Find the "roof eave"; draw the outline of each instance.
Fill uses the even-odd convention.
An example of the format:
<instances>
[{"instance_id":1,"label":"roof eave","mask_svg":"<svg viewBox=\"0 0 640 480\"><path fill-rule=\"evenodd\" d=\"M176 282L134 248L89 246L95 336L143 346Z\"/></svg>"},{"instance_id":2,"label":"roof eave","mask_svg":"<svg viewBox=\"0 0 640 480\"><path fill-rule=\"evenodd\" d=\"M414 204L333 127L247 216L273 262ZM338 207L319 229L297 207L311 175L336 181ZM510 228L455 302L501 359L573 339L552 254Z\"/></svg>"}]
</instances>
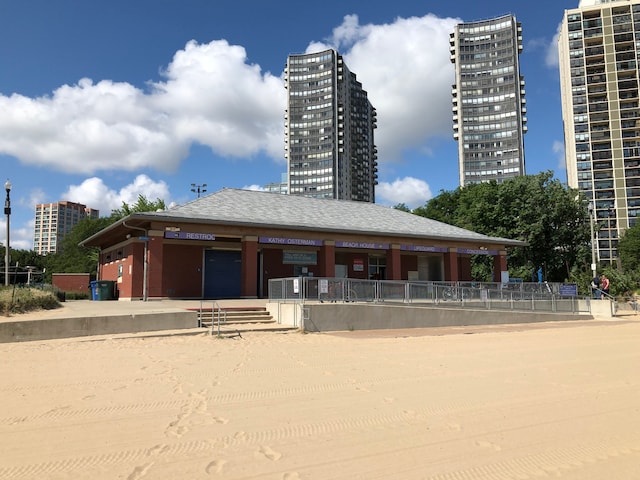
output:
<instances>
[{"instance_id":1,"label":"roof eave","mask_svg":"<svg viewBox=\"0 0 640 480\"><path fill-rule=\"evenodd\" d=\"M306 231L314 231L331 233L372 234L392 237L426 239L442 241L478 242L491 245L500 245L516 247L527 247L529 242L495 237L455 237L433 234L427 235L407 233L355 231L347 229L331 228L320 228L311 226L291 225L285 225L279 224L278 228ZM155 213L135 212L81 242L83 246L101 235L122 226L129 228L125 222L133 220L141 220L161 222L175 222L193 224L225 225L232 226L262 228L270 225L260 222L254 222L199 218L164 215L160 212Z\"/></svg>"}]
</instances>

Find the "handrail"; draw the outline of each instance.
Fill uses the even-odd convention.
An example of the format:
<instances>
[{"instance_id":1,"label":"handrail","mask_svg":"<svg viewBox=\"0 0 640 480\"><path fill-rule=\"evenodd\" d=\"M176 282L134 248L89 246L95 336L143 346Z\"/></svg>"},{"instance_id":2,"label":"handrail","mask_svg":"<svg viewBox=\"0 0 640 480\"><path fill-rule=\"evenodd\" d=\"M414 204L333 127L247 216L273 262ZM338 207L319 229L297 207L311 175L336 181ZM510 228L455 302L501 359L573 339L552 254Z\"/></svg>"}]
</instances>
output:
<instances>
[{"instance_id":1,"label":"handrail","mask_svg":"<svg viewBox=\"0 0 640 480\"><path fill-rule=\"evenodd\" d=\"M608 293L600 289L596 289L596 290L601 293L599 294L605 298L609 299L611 301L615 302L616 300L616 298Z\"/></svg>"},{"instance_id":2,"label":"handrail","mask_svg":"<svg viewBox=\"0 0 640 480\"><path fill-rule=\"evenodd\" d=\"M202 328L203 306L203 301L201 298L200 302L200 306L198 314L198 327L201 328Z\"/></svg>"},{"instance_id":3,"label":"handrail","mask_svg":"<svg viewBox=\"0 0 640 480\"><path fill-rule=\"evenodd\" d=\"M223 323L226 323L226 311L215 301L213 301L212 306L212 318L211 325L209 329L209 334L213 336L213 332L214 324L217 317L217 333L219 337L220 331L221 318ZM204 300L201 300L200 304L199 319L199 327L202 327L203 307Z\"/></svg>"},{"instance_id":4,"label":"handrail","mask_svg":"<svg viewBox=\"0 0 640 480\"><path fill-rule=\"evenodd\" d=\"M221 306L215 301L213 301L212 308L212 321L210 331L210 335L213 335L214 320L214 312L218 312L215 316L217 319L217 334L219 337L221 333L220 326L221 322L221 318L224 318L224 323L226 323L226 310L223 310Z\"/></svg>"}]
</instances>

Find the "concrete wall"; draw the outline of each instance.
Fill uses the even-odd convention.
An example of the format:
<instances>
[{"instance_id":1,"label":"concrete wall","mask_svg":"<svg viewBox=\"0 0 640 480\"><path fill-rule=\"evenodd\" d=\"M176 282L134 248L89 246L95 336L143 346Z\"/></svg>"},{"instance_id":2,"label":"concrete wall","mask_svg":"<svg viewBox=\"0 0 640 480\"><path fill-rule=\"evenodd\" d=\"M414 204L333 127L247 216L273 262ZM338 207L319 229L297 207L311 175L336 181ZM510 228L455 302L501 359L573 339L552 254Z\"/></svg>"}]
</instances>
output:
<instances>
[{"instance_id":1,"label":"concrete wall","mask_svg":"<svg viewBox=\"0 0 640 480\"><path fill-rule=\"evenodd\" d=\"M409 328L420 328L450 326L485 325L526 323L556 321L593 319L591 314L552 313L488 310L478 310L447 308L421 307L401 305L361 304L340 303L332 304L306 304L304 306L289 304L279 310L275 303L267 305L268 310L279 323L295 325L291 317L295 312L298 319L302 319L301 329L308 332Z\"/></svg>"},{"instance_id":2,"label":"concrete wall","mask_svg":"<svg viewBox=\"0 0 640 480\"><path fill-rule=\"evenodd\" d=\"M297 327L301 327L303 323L303 305L299 303L291 303L267 302L265 306L266 308L277 323L285 325L289 325Z\"/></svg>"},{"instance_id":3,"label":"concrete wall","mask_svg":"<svg viewBox=\"0 0 640 480\"><path fill-rule=\"evenodd\" d=\"M615 303L608 299L590 299L589 306L592 315L600 317L611 318L615 316L616 312Z\"/></svg>"},{"instance_id":4,"label":"concrete wall","mask_svg":"<svg viewBox=\"0 0 640 480\"><path fill-rule=\"evenodd\" d=\"M98 335L128 333L194 328L198 327L197 312L187 311L181 312L117 315L109 316L62 318L39 320L32 320L9 322L0 322L0 343L23 341L28 341Z\"/></svg>"}]
</instances>

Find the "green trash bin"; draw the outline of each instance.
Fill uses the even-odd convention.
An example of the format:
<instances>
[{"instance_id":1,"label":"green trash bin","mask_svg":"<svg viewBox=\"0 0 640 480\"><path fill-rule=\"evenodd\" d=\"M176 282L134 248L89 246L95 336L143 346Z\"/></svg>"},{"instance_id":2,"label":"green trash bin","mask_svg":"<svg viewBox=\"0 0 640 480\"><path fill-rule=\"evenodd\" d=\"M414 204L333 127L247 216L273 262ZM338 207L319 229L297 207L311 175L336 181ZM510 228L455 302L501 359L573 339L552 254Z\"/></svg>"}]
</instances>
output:
<instances>
[{"instance_id":1,"label":"green trash bin","mask_svg":"<svg viewBox=\"0 0 640 480\"><path fill-rule=\"evenodd\" d=\"M115 282L113 281L102 280L102 281L95 281L96 297L97 300L111 300L115 299Z\"/></svg>"}]
</instances>

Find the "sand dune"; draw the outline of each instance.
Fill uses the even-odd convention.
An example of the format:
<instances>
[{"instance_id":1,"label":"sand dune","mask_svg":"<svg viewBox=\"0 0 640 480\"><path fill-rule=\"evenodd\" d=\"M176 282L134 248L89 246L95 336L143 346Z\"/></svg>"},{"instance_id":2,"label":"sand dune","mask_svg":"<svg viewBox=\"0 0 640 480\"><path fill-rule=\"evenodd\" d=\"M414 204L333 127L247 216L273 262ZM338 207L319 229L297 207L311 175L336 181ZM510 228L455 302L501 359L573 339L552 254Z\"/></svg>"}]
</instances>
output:
<instances>
[{"instance_id":1,"label":"sand dune","mask_svg":"<svg viewBox=\"0 0 640 480\"><path fill-rule=\"evenodd\" d=\"M419 331L325 334L245 333L241 337L179 336L160 338L115 338L54 340L0 345L0 478L5 479L387 479L640 479L640 321L592 321L567 324Z\"/></svg>"}]
</instances>

